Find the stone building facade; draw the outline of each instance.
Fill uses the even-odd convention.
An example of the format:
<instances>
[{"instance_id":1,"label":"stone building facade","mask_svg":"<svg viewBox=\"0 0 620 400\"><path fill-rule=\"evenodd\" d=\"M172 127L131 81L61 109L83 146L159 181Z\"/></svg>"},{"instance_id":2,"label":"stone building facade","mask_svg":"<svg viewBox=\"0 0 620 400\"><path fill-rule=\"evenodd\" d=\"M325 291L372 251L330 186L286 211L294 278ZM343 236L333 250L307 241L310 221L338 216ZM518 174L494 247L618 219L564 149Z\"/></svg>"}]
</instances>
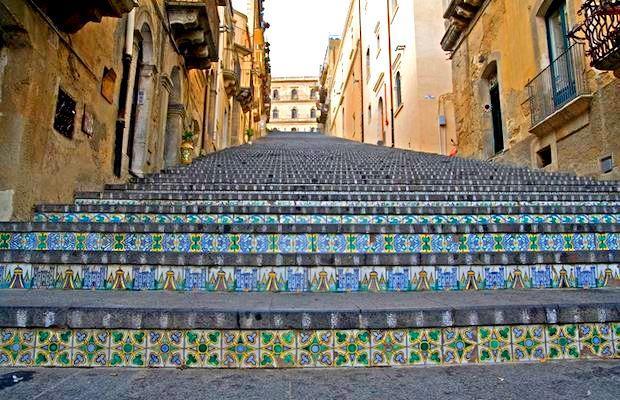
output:
<instances>
[{"instance_id":1,"label":"stone building facade","mask_svg":"<svg viewBox=\"0 0 620 400\"><path fill-rule=\"evenodd\" d=\"M274 131L284 131L313 132L319 130L317 103L319 96L318 77L273 77L271 84L271 94L272 108L270 121L267 128Z\"/></svg>"},{"instance_id":2,"label":"stone building facade","mask_svg":"<svg viewBox=\"0 0 620 400\"><path fill-rule=\"evenodd\" d=\"M215 108L220 94L215 84L219 73L220 26L219 9L230 6L228 1L98 0L61 5L48 0L7 0L0 3L0 161L4 167L0 170L0 220L29 218L35 204L68 202L75 191L100 190L104 183L123 182L130 177L156 172L179 163L179 148L183 132L194 132L195 155L213 150L216 139ZM260 11L262 0L255 0Z\"/></svg>"},{"instance_id":3,"label":"stone building facade","mask_svg":"<svg viewBox=\"0 0 620 400\"><path fill-rule=\"evenodd\" d=\"M511 0L445 0L446 31L442 43L443 49L451 53L457 126L458 150L462 156L519 164L554 171L563 171L612 179L620 178L618 159L620 155L620 83L611 71L597 70L590 65L594 60L586 55L592 48L589 43L571 38L570 32L583 22L582 5L600 6L605 3L598 0L525 0L516 2ZM597 13L616 25L615 36L618 44L620 13L602 9Z\"/></svg>"},{"instance_id":4,"label":"stone building facade","mask_svg":"<svg viewBox=\"0 0 620 400\"><path fill-rule=\"evenodd\" d=\"M452 89L450 63L446 60L445 53L435 44L440 40L444 30L443 24L438 19L442 14L442 4L438 1L416 0L393 0L385 1L351 0L335 58L330 55L334 44L331 39L322 71L327 73L322 83L321 104L322 114L320 118L325 121L326 131L333 135L370 143L434 153L447 153L455 136L455 130L450 93Z\"/></svg>"}]
</instances>

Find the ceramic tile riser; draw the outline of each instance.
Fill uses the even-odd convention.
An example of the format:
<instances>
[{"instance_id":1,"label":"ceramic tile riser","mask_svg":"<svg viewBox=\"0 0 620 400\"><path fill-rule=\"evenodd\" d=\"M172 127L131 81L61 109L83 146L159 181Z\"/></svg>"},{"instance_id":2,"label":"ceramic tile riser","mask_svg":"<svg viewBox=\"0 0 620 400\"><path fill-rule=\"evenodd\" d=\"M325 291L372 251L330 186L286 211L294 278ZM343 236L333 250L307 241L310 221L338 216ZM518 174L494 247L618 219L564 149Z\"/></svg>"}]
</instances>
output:
<instances>
[{"instance_id":1,"label":"ceramic tile riser","mask_svg":"<svg viewBox=\"0 0 620 400\"><path fill-rule=\"evenodd\" d=\"M0 223L0 366L63 366L265 368L428 365L618 357L620 353L619 301L620 273L620 183L501 165L364 145L314 134L275 134L252 145L225 150L197 160L191 166L175 168L121 185L109 185L102 193L77 193L74 205L39 205L33 223Z\"/></svg>"}]
</instances>

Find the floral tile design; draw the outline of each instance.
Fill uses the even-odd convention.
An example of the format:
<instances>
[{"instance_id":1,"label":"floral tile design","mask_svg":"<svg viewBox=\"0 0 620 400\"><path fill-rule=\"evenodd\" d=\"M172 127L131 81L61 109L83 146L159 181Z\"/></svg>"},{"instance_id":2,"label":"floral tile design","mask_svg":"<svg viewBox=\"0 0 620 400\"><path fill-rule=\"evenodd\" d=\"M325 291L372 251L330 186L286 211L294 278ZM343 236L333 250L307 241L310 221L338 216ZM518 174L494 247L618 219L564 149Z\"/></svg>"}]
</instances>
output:
<instances>
[{"instance_id":1,"label":"floral tile design","mask_svg":"<svg viewBox=\"0 0 620 400\"><path fill-rule=\"evenodd\" d=\"M407 330L395 330L391 331L383 330L372 330L370 333L371 344L370 342L371 354L370 361L372 366L401 366L407 364Z\"/></svg>"},{"instance_id":2,"label":"floral tile design","mask_svg":"<svg viewBox=\"0 0 620 400\"><path fill-rule=\"evenodd\" d=\"M67 367L71 365L72 330L61 330L63 331L45 329L36 331L35 360L34 366L52 366Z\"/></svg>"},{"instance_id":3,"label":"floral tile design","mask_svg":"<svg viewBox=\"0 0 620 400\"><path fill-rule=\"evenodd\" d=\"M550 359L575 359L580 357L579 348L578 327L574 323L569 325L553 325L547 326L547 354Z\"/></svg>"},{"instance_id":4,"label":"floral tile design","mask_svg":"<svg viewBox=\"0 0 620 400\"><path fill-rule=\"evenodd\" d=\"M297 335L298 350L298 362L300 367L330 367L334 366L334 332L326 330L319 330L315 331L299 331Z\"/></svg>"},{"instance_id":5,"label":"floral tile design","mask_svg":"<svg viewBox=\"0 0 620 400\"><path fill-rule=\"evenodd\" d=\"M580 355L581 358L612 358L614 355L614 345L611 324L581 324L579 327L579 333Z\"/></svg>"},{"instance_id":6,"label":"floral tile design","mask_svg":"<svg viewBox=\"0 0 620 400\"><path fill-rule=\"evenodd\" d=\"M291 368L297 366L297 336L295 331L260 331L260 366L264 368Z\"/></svg>"},{"instance_id":7,"label":"floral tile design","mask_svg":"<svg viewBox=\"0 0 620 400\"><path fill-rule=\"evenodd\" d=\"M334 354L335 366L342 367L348 366L359 367L365 367L370 365L370 333L367 331L349 330L351 331L334 331Z\"/></svg>"},{"instance_id":8,"label":"floral tile design","mask_svg":"<svg viewBox=\"0 0 620 400\"><path fill-rule=\"evenodd\" d=\"M438 329L412 329L408 331L408 363L412 365L426 365L430 364L439 365L442 361L442 330L437 328Z\"/></svg>"},{"instance_id":9,"label":"floral tile design","mask_svg":"<svg viewBox=\"0 0 620 400\"><path fill-rule=\"evenodd\" d=\"M546 359L546 348L545 327L541 325L524 325L522 326L514 326L511 328L512 340L512 346L514 361L540 361Z\"/></svg>"},{"instance_id":10,"label":"floral tile design","mask_svg":"<svg viewBox=\"0 0 620 400\"><path fill-rule=\"evenodd\" d=\"M110 361L110 367L143 367L147 366L146 357L147 335L146 331L115 330L111 332Z\"/></svg>"},{"instance_id":11,"label":"floral tile design","mask_svg":"<svg viewBox=\"0 0 620 400\"><path fill-rule=\"evenodd\" d=\"M182 331L149 331L147 339L147 362L148 367L181 367L183 364L183 359L184 335Z\"/></svg>"},{"instance_id":12,"label":"floral tile design","mask_svg":"<svg viewBox=\"0 0 620 400\"><path fill-rule=\"evenodd\" d=\"M478 348L477 328L446 328L443 332L443 364L457 364L476 363L478 360Z\"/></svg>"},{"instance_id":13,"label":"floral tile design","mask_svg":"<svg viewBox=\"0 0 620 400\"><path fill-rule=\"evenodd\" d=\"M510 362L512 359L511 336L511 330L509 326L497 326L493 327L478 327L478 339L479 361L482 363L486 363L490 362L494 363L503 362Z\"/></svg>"},{"instance_id":14,"label":"floral tile design","mask_svg":"<svg viewBox=\"0 0 620 400\"><path fill-rule=\"evenodd\" d=\"M222 367L227 368L258 368L260 363L259 358L259 344L260 336L258 331L224 331L222 334Z\"/></svg>"},{"instance_id":15,"label":"floral tile design","mask_svg":"<svg viewBox=\"0 0 620 400\"><path fill-rule=\"evenodd\" d=\"M184 332L185 340L184 365L190 368L217 368L221 366L222 332L215 330L192 330Z\"/></svg>"},{"instance_id":16,"label":"floral tile design","mask_svg":"<svg viewBox=\"0 0 620 400\"><path fill-rule=\"evenodd\" d=\"M2 329L0 332L0 366L4 367L8 366L25 367L33 366L34 362L35 338L36 333L34 330L24 329Z\"/></svg>"},{"instance_id":17,"label":"floral tile design","mask_svg":"<svg viewBox=\"0 0 620 400\"><path fill-rule=\"evenodd\" d=\"M110 336L110 332L105 330L76 330L73 334L72 363L72 367L104 367L109 365Z\"/></svg>"}]
</instances>

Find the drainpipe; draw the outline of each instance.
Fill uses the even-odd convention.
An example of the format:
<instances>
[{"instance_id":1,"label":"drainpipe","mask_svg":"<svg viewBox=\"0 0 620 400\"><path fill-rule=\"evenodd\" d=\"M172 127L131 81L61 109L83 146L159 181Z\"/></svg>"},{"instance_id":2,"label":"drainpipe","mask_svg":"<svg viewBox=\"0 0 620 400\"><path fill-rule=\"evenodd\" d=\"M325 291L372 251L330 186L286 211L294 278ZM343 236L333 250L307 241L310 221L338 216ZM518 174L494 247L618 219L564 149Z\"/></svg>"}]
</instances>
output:
<instances>
[{"instance_id":1,"label":"drainpipe","mask_svg":"<svg viewBox=\"0 0 620 400\"><path fill-rule=\"evenodd\" d=\"M388 53L389 65L390 87L390 97L391 131L391 140L392 142L391 147L395 147L395 139L394 116L394 99L392 62L392 52L391 29L390 2L390 0L386 0L387 14L388 41Z\"/></svg>"},{"instance_id":2,"label":"drainpipe","mask_svg":"<svg viewBox=\"0 0 620 400\"><path fill-rule=\"evenodd\" d=\"M357 0L358 6L359 32L359 48L361 61L360 64L360 69L361 73L360 80L361 104L361 142L364 143L365 141L365 122L364 113L365 109L364 98L364 85L365 81L364 76L364 56L365 54L363 46L363 42L361 9L361 0Z\"/></svg>"},{"instance_id":3,"label":"drainpipe","mask_svg":"<svg viewBox=\"0 0 620 400\"><path fill-rule=\"evenodd\" d=\"M132 57L133 55L134 29L135 31L135 8L128 13L125 40L125 53L128 57Z\"/></svg>"}]
</instances>

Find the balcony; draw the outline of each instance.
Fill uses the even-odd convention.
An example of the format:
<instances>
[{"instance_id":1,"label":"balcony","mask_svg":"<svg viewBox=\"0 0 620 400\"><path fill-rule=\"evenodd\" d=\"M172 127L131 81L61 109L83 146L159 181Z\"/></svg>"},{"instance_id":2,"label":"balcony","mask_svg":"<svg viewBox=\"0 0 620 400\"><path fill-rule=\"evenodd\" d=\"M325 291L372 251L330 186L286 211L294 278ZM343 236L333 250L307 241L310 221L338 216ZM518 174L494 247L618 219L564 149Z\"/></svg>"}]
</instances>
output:
<instances>
[{"instance_id":1,"label":"balcony","mask_svg":"<svg viewBox=\"0 0 620 400\"><path fill-rule=\"evenodd\" d=\"M218 61L219 31L219 19L217 9L217 0L190 0L178 1L166 1L166 8L174 39L185 60L188 69L209 69L211 62Z\"/></svg>"},{"instance_id":2,"label":"balcony","mask_svg":"<svg viewBox=\"0 0 620 400\"><path fill-rule=\"evenodd\" d=\"M462 33L465 31L476 16L484 0L451 0L446 9L443 17L448 21L448 26L445 34L441 42L442 49L446 51L453 51Z\"/></svg>"},{"instance_id":3,"label":"balcony","mask_svg":"<svg viewBox=\"0 0 620 400\"><path fill-rule=\"evenodd\" d=\"M531 113L531 121L532 127L529 131L535 134L543 134L557 128L584 113L589 109L591 101L591 95L588 90L584 62L584 46L580 44L574 44L529 82L527 86Z\"/></svg>"},{"instance_id":4,"label":"balcony","mask_svg":"<svg viewBox=\"0 0 620 400\"><path fill-rule=\"evenodd\" d=\"M83 26L89 22L101 22L102 17L111 17L120 18L123 14L127 13L137 6L137 1L133 0L101 0L62 2L50 0L34 0L34 2L54 23L59 29L67 33L74 33L80 30Z\"/></svg>"},{"instance_id":5,"label":"balcony","mask_svg":"<svg viewBox=\"0 0 620 400\"><path fill-rule=\"evenodd\" d=\"M587 41L588 45L587 53L591 60L591 66L600 70L614 71L620 69L620 0L585 0L583 5L579 12L584 18L583 23L571 32L571 36L575 38Z\"/></svg>"}]
</instances>

